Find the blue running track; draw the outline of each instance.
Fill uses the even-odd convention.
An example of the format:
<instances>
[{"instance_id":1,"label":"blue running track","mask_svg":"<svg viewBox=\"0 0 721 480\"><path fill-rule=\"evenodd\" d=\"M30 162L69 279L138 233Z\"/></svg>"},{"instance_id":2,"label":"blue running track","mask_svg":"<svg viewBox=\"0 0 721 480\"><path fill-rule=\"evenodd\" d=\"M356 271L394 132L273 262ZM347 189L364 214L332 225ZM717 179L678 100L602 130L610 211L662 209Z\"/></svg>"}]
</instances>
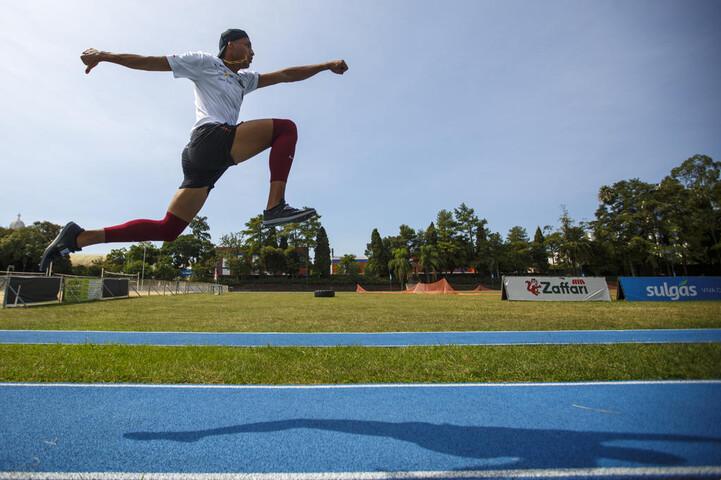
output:
<instances>
[{"instance_id":1,"label":"blue running track","mask_svg":"<svg viewBox=\"0 0 721 480\"><path fill-rule=\"evenodd\" d=\"M190 478L337 479L362 478L608 478L721 478L721 381L690 382L618 382L542 384L288 386L72 385L0 384L0 479L15 478L99 479L122 478Z\"/></svg>"},{"instance_id":2,"label":"blue running track","mask_svg":"<svg viewBox=\"0 0 721 480\"><path fill-rule=\"evenodd\" d=\"M660 329L656 330L594 330L572 331L527 331L431 332L355 333L213 333L155 332L79 331L0 330L0 344L82 344L87 343L100 344L155 345L171 346L202 345L250 347L255 346L306 346L321 347L357 345L382 347L387 346L439 345L512 345L535 344L603 344L626 343L721 343L721 329Z\"/></svg>"}]
</instances>

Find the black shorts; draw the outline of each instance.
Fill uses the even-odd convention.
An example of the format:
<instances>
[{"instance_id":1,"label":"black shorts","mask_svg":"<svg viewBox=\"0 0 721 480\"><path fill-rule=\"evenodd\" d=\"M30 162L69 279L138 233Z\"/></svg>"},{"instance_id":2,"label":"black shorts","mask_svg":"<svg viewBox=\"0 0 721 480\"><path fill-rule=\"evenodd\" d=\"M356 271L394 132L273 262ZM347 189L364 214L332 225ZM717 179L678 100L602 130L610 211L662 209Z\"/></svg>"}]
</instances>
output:
<instances>
[{"instance_id":1,"label":"black shorts","mask_svg":"<svg viewBox=\"0 0 721 480\"><path fill-rule=\"evenodd\" d=\"M179 188L188 188L209 187L209 190L213 188L216 182L229 167L235 165L230 153L234 139L237 125L211 123L202 125L192 131L190 140L182 152L182 166L184 179Z\"/></svg>"}]
</instances>

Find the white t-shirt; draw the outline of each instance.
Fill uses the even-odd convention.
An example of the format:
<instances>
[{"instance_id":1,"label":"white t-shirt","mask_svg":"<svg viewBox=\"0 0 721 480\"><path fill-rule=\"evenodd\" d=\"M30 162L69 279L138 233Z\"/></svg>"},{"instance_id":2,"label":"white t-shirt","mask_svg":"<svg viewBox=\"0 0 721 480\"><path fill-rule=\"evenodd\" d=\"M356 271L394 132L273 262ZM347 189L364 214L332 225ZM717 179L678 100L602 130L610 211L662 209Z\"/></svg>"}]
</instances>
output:
<instances>
[{"instance_id":1,"label":"white t-shirt","mask_svg":"<svg viewBox=\"0 0 721 480\"><path fill-rule=\"evenodd\" d=\"M244 96L257 88L259 77L257 72L246 70L236 73L226 67L222 60L214 55L202 52L190 52L178 55L169 55L167 58L175 78L187 78L194 82L196 115L196 122L193 127L194 129L204 124L211 123L224 123L233 125L237 123L240 109Z\"/></svg>"}]
</instances>

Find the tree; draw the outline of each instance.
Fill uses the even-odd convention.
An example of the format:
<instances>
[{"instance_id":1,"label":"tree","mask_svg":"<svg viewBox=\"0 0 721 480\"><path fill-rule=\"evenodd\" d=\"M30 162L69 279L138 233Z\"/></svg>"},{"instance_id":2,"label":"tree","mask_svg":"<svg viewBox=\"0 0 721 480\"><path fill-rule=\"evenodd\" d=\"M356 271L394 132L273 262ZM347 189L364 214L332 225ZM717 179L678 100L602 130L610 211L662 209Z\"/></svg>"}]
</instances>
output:
<instances>
[{"instance_id":1,"label":"tree","mask_svg":"<svg viewBox=\"0 0 721 480\"><path fill-rule=\"evenodd\" d=\"M171 242L164 242L161 248L161 255L169 257L173 265L177 268L192 266L197 263L199 268L203 263L203 268L207 270L209 264L215 265L215 247L210 240L209 227L206 221L207 217L195 217L190 224L192 234L181 235Z\"/></svg>"},{"instance_id":2,"label":"tree","mask_svg":"<svg viewBox=\"0 0 721 480\"><path fill-rule=\"evenodd\" d=\"M102 273L102 263L103 263L101 259L95 259L88 265L72 265L72 274L74 275L83 276L100 277Z\"/></svg>"},{"instance_id":3,"label":"tree","mask_svg":"<svg viewBox=\"0 0 721 480\"><path fill-rule=\"evenodd\" d=\"M319 230L322 226L320 220L321 216L318 215L300 223L292 223L284 225L280 233L283 236L287 237L288 242L288 246L299 247L315 248Z\"/></svg>"},{"instance_id":4,"label":"tree","mask_svg":"<svg viewBox=\"0 0 721 480\"><path fill-rule=\"evenodd\" d=\"M264 246L261 250L261 260L264 270L275 275L283 273L287 270L287 263L285 253L283 250L277 247L269 246Z\"/></svg>"},{"instance_id":5,"label":"tree","mask_svg":"<svg viewBox=\"0 0 721 480\"><path fill-rule=\"evenodd\" d=\"M507 251L508 249L500 233L495 232L489 234L487 245L487 269L491 272L493 277L500 279L501 275L501 272L505 270L505 264L507 260Z\"/></svg>"},{"instance_id":6,"label":"tree","mask_svg":"<svg viewBox=\"0 0 721 480\"><path fill-rule=\"evenodd\" d=\"M338 272L341 274L348 275L354 278L358 277L358 267L355 255L347 254L342 256L339 262L338 267Z\"/></svg>"},{"instance_id":7,"label":"tree","mask_svg":"<svg viewBox=\"0 0 721 480\"><path fill-rule=\"evenodd\" d=\"M454 216L458 231L467 243L472 244L475 238L475 233L478 227L480 221L475 214L474 209L470 208L463 203L458 208L454 209Z\"/></svg>"},{"instance_id":8,"label":"tree","mask_svg":"<svg viewBox=\"0 0 721 480\"><path fill-rule=\"evenodd\" d=\"M695 155L683 162L681 166L672 169L671 178L675 179L685 187L689 193L690 213L689 219L692 229L707 237L707 241L701 240L703 253L711 263L717 263L721 270L721 162L717 162L705 155Z\"/></svg>"},{"instance_id":9,"label":"tree","mask_svg":"<svg viewBox=\"0 0 721 480\"><path fill-rule=\"evenodd\" d=\"M460 253L459 260L462 266L467 267L475 263L476 258L476 247L475 243L477 236L479 230L484 230L487 223L486 219L479 219L475 214L474 209L468 207L464 202L459 207L454 210L454 215L459 235L458 240Z\"/></svg>"},{"instance_id":10,"label":"tree","mask_svg":"<svg viewBox=\"0 0 721 480\"><path fill-rule=\"evenodd\" d=\"M132 260L125 264L123 271L124 273L134 275L139 275L143 271L144 267L142 260Z\"/></svg>"},{"instance_id":11,"label":"tree","mask_svg":"<svg viewBox=\"0 0 721 480\"><path fill-rule=\"evenodd\" d=\"M211 236L209 232L210 228L207 222L207 217L201 216L196 216L190 223L190 227L192 236L200 241L204 241L210 243Z\"/></svg>"},{"instance_id":12,"label":"tree","mask_svg":"<svg viewBox=\"0 0 721 480\"><path fill-rule=\"evenodd\" d=\"M554 272L562 270L562 266L560 264L560 251L562 243L562 234L558 231L553 231L550 225L547 229L547 233L545 236L545 240L544 244L551 260L552 268Z\"/></svg>"},{"instance_id":13,"label":"tree","mask_svg":"<svg viewBox=\"0 0 721 480\"><path fill-rule=\"evenodd\" d=\"M150 242L147 241L132 245L128 249L126 257L126 262L138 262L141 266L139 272L143 272L143 262L145 265L145 270L149 272L150 268L159 260L161 251ZM126 267L126 273L135 273L135 271L131 272L127 272L127 264Z\"/></svg>"},{"instance_id":14,"label":"tree","mask_svg":"<svg viewBox=\"0 0 721 480\"><path fill-rule=\"evenodd\" d=\"M285 272L291 276L298 276L301 267L305 265L305 255L301 254L298 248L294 247L286 247L288 248L282 249L285 257Z\"/></svg>"},{"instance_id":15,"label":"tree","mask_svg":"<svg viewBox=\"0 0 721 480\"><path fill-rule=\"evenodd\" d=\"M404 289L408 276L411 271L411 265L409 259L409 253L407 249L403 248L398 248L393 251L393 259L389 261L388 267L393 273L400 284L401 289Z\"/></svg>"},{"instance_id":16,"label":"tree","mask_svg":"<svg viewBox=\"0 0 721 480\"><path fill-rule=\"evenodd\" d=\"M388 265L389 257L387 248L382 239L377 229L373 229L371 236L371 242L367 246L365 254L368 258L368 263L366 269L366 275L371 276L377 276L386 277L389 273Z\"/></svg>"},{"instance_id":17,"label":"tree","mask_svg":"<svg viewBox=\"0 0 721 480\"><path fill-rule=\"evenodd\" d=\"M179 274L179 270L173 266L167 258L161 258L153 267L152 274L153 278L159 280L167 280L165 281L173 280L177 278Z\"/></svg>"},{"instance_id":18,"label":"tree","mask_svg":"<svg viewBox=\"0 0 721 480\"><path fill-rule=\"evenodd\" d=\"M538 226L535 232L533 240L530 247L530 254L532 262L532 265L537 272L543 274L548 273L548 252L545 243L545 238L541 230L540 226Z\"/></svg>"},{"instance_id":19,"label":"tree","mask_svg":"<svg viewBox=\"0 0 721 480\"><path fill-rule=\"evenodd\" d=\"M258 271L262 269L260 258L261 250L263 246L264 230L262 223L263 218L262 215L258 215L249 219L245 224L246 229L241 232L245 239L244 247L247 258L246 262L250 269L253 270Z\"/></svg>"},{"instance_id":20,"label":"tree","mask_svg":"<svg viewBox=\"0 0 721 480\"><path fill-rule=\"evenodd\" d=\"M492 276L494 272L494 262L492 258L489 237L491 233L485 226L487 222L483 218L483 223L481 227L476 230L475 246L474 259L473 263L478 274L482 276Z\"/></svg>"},{"instance_id":21,"label":"tree","mask_svg":"<svg viewBox=\"0 0 721 480\"><path fill-rule=\"evenodd\" d=\"M399 228L399 239L403 247L408 250L410 257L414 257L418 254L418 249L422 243L423 233L422 231L417 232L408 225L402 224Z\"/></svg>"},{"instance_id":22,"label":"tree","mask_svg":"<svg viewBox=\"0 0 721 480\"><path fill-rule=\"evenodd\" d=\"M461 259L462 251L456 239L458 225L454 219L452 213L447 210L442 210L438 212L435 224L438 236L437 248L440 259L440 270L452 273L461 263Z\"/></svg>"},{"instance_id":23,"label":"tree","mask_svg":"<svg viewBox=\"0 0 721 480\"><path fill-rule=\"evenodd\" d=\"M299 223L292 223L284 225L280 231L281 239L285 237L287 241L287 246L293 248L301 248L305 250L306 254L303 259L300 259L301 255L296 250L294 254L290 254L289 260L293 263L295 261L292 257L297 254L299 261L304 262L307 267L307 275L309 275L311 270L311 266L309 262L309 255L310 249L316 247L316 241L319 230L322 226L320 222L320 216L316 216ZM295 273L299 270L295 268ZM290 269L290 265L287 267Z\"/></svg>"},{"instance_id":24,"label":"tree","mask_svg":"<svg viewBox=\"0 0 721 480\"><path fill-rule=\"evenodd\" d=\"M161 248L162 255L168 258L175 268L183 268L191 266L194 263L199 261L200 257L200 251L198 243L191 235L181 235L171 242L164 242Z\"/></svg>"},{"instance_id":25,"label":"tree","mask_svg":"<svg viewBox=\"0 0 721 480\"><path fill-rule=\"evenodd\" d=\"M691 207L690 193L681 183L678 179L668 176L657 186L655 193L655 201L658 214L659 234L657 246L659 256L666 262L668 275L676 275L677 264L681 266L684 274L688 275L688 264L694 261L703 261L705 256L703 244L705 225L697 222Z\"/></svg>"},{"instance_id":26,"label":"tree","mask_svg":"<svg viewBox=\"0 0 721 480\"><path fill-rule=\"evenodd\" d=\"M127 254L128 252L126 248L120 248L118 249L111 249L109 253L106 255L104 260L101 265L106 270L117 272L123 271L127 260Z\"/></svg>"},{"instance_id":27,"label":"tree","mask_svg":"<svg viewBox=\"0 0 721 480\"><path fill-rule=\"evenodd\" d=\"M235 232L237 233L232 233L221 236L218 246L223 248L227 250L229 254L237 256L241 256L244 251L244 243L245 235L241 232Z\"/></svg>"},{"instance_id":28,"label":"tree","mask_svg":"<svg viewBox=\"0 0 721 480\"><path fill-rule=\"evenodd\" d=\"M231 276L234 277L235 281L239 282L242 274L248 274L250 271L250 266L243 260L246 258L244 244L245 235L241 232L226 234L221 237L218 247L222 248L223 256L227 261Z\"/></svg>"},{"instance_id":29,"label":"tree","mask_svg":"<svg viewBox=\"0 0 721 480\"><path fill-rule=\"evenodd\" d=\"M507 256L508 268L515 273L526 273L529 267L532 263L532 259L530 253L530 245L528 236L525 228L518 226L514 226L509 231L507 238L507 246L508 244Z\"/></svg>"},{"instance_id":30,"label":"tree","mask_svg":"<svg viewBox=\"0 0 721 480\"><path fill-rule=\"evenodd\" d=\"M429 281L428 272L432 271L435 279L436 272L440 264L440 259L435 246L431 245L422 245L419 250L418 264L425 274L426 283Z\"/></svg>"},{"instance_id":31,"label":"tree","mask_svg":"<svg viewBox=\"0 0 721 480\"><path fill-rule=\"evenodd\" d=\"M218 257L214 256L210 256L202 259L192 265L192 273L190 278L192 281L205 282L214 281L216 269L218 265Z\"/></svg>"},{"instance_id":32,"label":"tree","mask_svg":"<svg viewBox=\"0 0 721 480\"><path fill-rule=\"evenodd\" d=\"M424 233L424 243L427 245L431 245L436 247L438 242L438 235L435 226L432 221Z\"/></svg>"},{"instance_id":33,"label":"tree","mask_svg":"<svg viewBox=\"0 0 721 480\"><path fill-rule=\"evenodd\" d=\"M586 234L585 229L582 225L576 226L569 215L565 206L563 206L560 219L561 225L561 244L559 250L559 254L562 261L569 266L572 271L575 275L581 274L581 268L582 264L588 261L591 252L590 241Z\"/></svg>"},{"instance_id":34,"label":"tree","mask_svg":"<svg viewBox=\"0 0 721 480\"><path fill-rule=\"evenodd\" d=\"M329 241L325 229L321 226L318 231L315 243L316 245L314 253L314 266L315 270L322 278L326 278L330 276L331 260Z\"/></svg>"},{"instance_id":35,"label":"tree","mask_svg":"<svg viewBox=\"0 0 721 480\"><path fill-rule=\"evenodd\" d=\"M643 182L638 179L617 182L611 186L602 186L599 192L600 205L596 211L596 219L591 223L593 230L594 238L601 242L606 243L613 257L617 258L618 270L626 271L635 277L639 268L646 263L654 235L652 217L646 208L655 188L654 185Z\"/></svg>"},{"instance_id":36,"label":"tree","mask_svg":"<svg viewBox=\"0 0 721 480\"><path fill-rule=\"evenodd\" d=\"M60 230L61 226L48 222L36 222L32 225L15 230L4 229L5 233L0 238L0 266L5 269L12 265L16 271L37 271L41 256L49 243L56 237ZM70 273L71 267L68 257L61 257L53 260L53 272L62 273Z\"/></svg>"}]
</instances>

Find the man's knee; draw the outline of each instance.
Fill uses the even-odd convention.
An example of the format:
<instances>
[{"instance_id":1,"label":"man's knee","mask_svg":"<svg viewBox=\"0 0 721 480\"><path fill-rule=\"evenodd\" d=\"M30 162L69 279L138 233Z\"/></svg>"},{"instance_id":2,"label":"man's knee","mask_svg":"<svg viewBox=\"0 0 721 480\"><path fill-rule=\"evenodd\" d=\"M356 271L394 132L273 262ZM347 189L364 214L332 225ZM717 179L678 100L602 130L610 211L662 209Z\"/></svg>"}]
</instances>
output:
<instances>
[{"instance_id":1,"label":"man's knee","mask_svg":"<svg viewBox=\"0 0 721 480\"><path fill-rule=\"evenodd\" d=\"M166 214L165 218L159 221L159 232L162 237L158 240L169 241L167 242L174 241L184 230L188 225L190 223L168 211Z\"/></svg>"},{"instance_id":2,"label":"man's knee","mask_svg":"<svg viewBox=\"0 0 721 480\"><path fill-rule=\"evenodd\" d=\"M296 139L297 139L297 126L292 120L288 119L273 119L273 141L277 138L282 135L288 135Z\"/></svg>"}]
</instances>

